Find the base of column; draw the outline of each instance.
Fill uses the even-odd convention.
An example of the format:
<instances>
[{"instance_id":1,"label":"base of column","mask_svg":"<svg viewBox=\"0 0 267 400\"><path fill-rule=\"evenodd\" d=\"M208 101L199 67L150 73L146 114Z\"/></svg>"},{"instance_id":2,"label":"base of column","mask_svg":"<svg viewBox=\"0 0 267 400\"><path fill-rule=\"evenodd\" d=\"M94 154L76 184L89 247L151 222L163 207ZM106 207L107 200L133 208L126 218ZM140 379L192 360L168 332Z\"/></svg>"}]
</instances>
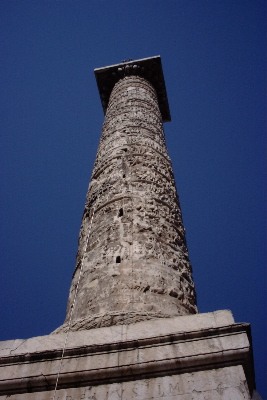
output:
<instances>
[{"instance_id":1,"label":"base of column","mask_svg":"<svg viewBox=\"0 0 267 400\"><path fill-rule=\"evenodd\" d=\"M118 325L131 325L136 323L150 320L161 319L167 319L172 318L175 316L156 312L129 311L122 312L118 311L108 311L104 313L94 314L86 318L82 318L73 320L69 327L68 321L67 321L53 332L53 334L63 333L68 331L69 328L72 331L76 331L87 330ZM188 315L187 310L181 308L180 312L184 311L186 312L177 315Z\"/></svg>"},{"instance_id":2,"label":"base of column","mask_svg":"<svg viewBox=\"0 0 267 400\"><path fill-rule=\"evenodd\" d=\"M204 400L239 400L250 399L255 388L252 349L250 341L250 325L245 323L235 323L230 311L215 311L217 312L151 320L128 325L114 326L68 333L68 340L59 378L55 400L80 400L84 399L105 400L155 399ZM52 400L66 334L61 333L24 340L15 340L0 342L0 399L19 400Z\"/></svg>"}]
</instances>

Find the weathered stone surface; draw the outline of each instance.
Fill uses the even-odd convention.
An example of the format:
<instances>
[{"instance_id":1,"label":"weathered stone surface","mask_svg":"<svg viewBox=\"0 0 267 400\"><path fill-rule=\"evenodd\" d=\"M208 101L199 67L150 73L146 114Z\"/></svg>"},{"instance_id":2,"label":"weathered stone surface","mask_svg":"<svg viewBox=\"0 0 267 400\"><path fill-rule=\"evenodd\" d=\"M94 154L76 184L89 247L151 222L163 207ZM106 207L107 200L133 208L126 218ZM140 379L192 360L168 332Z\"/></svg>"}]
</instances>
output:
<instances>
[{"instance_id":1,"label":"weathered stone surface","mask_svg":"<svg viewBox=\"0 0 267 400\"><path fill-rule=\"evenodd\" d=\"M171 120L167 94L160 56L155 56L153 57L145 58L137 60L126 60L119 64L98 68L94 70L100 97L103 108L105 114L108 106L110 95L115 84L120 79L126 76L135 75L139 75L151 83L156 92L159 106L163 122L167 122Z\"/></svg>"},{"instance_id":2,"label":"weathered stone surface","mask_svg":"<svg viewBox=\"0 0 267 400\"><path fill-rule=\"evenodd\" d=\"M58 400L130 400L128 399L143 400L161 399L170 400L247 400L251 399L247 386L245 376L242 367L238 366L234 366L223 369L220 368L209 371L201 371L179 375L175 375L117 383L95 386L89 386L81 388L63 389L57 391L55 399ZM53 391L46 392L19 394L8 396L0 396L0 399L19 400L53 400Z\"/></svg>"},{"instance_id":3,"label":"weathered stone surface","mask_svg":"<svg viewBox=\"0 0 267 400\"><path fill-rule=\"evenodd\" d=\"M19 400L151 400L155 399L204 400L241 400L256 399L249 323L235 323L230 311L220 311L204 314L197 314L195 295L180 208L170 161L166 150L162 121L170 118L160 59L156 57L120 66L107 67L98 80L103 105L106 115L96 161L88 193L80 234L77 261L71 288L65 324L50 336L0 342L0 399ZM144 74L144 66L152 67ZM136 68L142 76L136 76ZM107 73L110 79L105 85Z\"/></svg>"},{"instance_id":4,"label":"weathered stone surface","mask_svg":"<svg viewBox=\"0 0 267 400\"><path fill-rule=\"evenodd\" d=\"M110 97L95 164L90 183L80 234L76 266L71 287L65 324L60 330L66 330L83 259L83 267L76 304L70 328L75 330L130 323L144 320L197 313L195 293L178 196L176 190L171 163L166 148L161 115L155 90L149 82L139 76L126 76L115 84Z\"/></svg>"},{"instance_id":5,"label":"weathered stone surface","mask_svg":"<svg viewBox=\"0 0 267 400\"><path fill-rule=\"evenodd\" d=\"M133 341L138 339L141 340L148 338L153 338L156 336L173 335L177 333L192 332L201 330L217 328L234 325L235 323L231 312L227 310L222 310L214 312L197 314L193 316L183 316L170 318L162 320L156 319L149 322L144 321L136 324L106 327L96 330L86 330L79 332L70 332L68 336L68 347L72 348L81 346L102 345L113 342L121 342L122 340ZM63 347L66 335L63 333L24 339L19 339L7 341L0 341L0 357L13 356L26 353L52 351Z\"/></svg>"},{"instance_id":6,"label":"weathered stone surface","mask_svg":"<svg viewBox=\"0 0 267 400\"><path fill-rule=\"evenodd\" d=\"M248 339L249 331L249 324L235 324L230 311L220 311L213 313L201 314L146 321L128 325L107 327L70 333L58 383L58 388L55 400L94 399L156 399L161 398L186 400L190 397L196 399L249 399L254 386L253 375L251 368L251 347ZM23 340L2 342L0 348L0 398L21 400L30 399L51 400L59 368L62 350L66 337L63 333Z\"/></svg>"}]
</instances>

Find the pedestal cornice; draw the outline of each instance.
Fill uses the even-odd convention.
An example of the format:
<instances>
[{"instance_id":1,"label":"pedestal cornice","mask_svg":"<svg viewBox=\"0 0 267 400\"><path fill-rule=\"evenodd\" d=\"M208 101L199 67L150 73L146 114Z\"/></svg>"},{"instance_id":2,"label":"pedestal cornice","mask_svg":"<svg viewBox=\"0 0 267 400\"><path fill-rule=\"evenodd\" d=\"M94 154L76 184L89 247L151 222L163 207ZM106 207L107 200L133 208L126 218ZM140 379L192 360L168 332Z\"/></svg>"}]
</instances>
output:
<instances>
[{"instance_id":1,"label":"pedestal cornice","mask_svg":"<svg viewBox=\"0 0 267 400\"><path fill-rule=\"evenodd\" d=\"M228 310L213 313L194 315L142 322L127 326L117 326L81 332L71 332L65 353L58 384L58 390L77 387L82 387L98 385L108 385L128 381L194 373L237 366L243 368L251 394L254 388L254 377L250 340L250 331L249 324L238 324L231 320L231 314ZM0 396L36 392L52 391L54 387L60 362L65 335L61 334L55 334L47 336L18 341L2 342L0 354Z\"/></svg>"}]
</instances>

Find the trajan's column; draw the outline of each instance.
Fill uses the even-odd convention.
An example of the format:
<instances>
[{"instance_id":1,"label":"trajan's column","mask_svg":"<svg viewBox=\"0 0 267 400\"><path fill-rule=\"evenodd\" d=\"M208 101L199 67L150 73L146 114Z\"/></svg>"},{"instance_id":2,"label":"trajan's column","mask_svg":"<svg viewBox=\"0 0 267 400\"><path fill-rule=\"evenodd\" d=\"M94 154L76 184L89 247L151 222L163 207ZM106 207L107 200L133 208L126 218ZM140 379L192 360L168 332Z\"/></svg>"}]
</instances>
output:
<instances>
[{"instance_id":1,"label":"trajan's column","mask_svg":"<svg viewBox=\"0 0 267 400\"><path fill-rule=\"evenodd\" d=\"M195 293L178 196L176 191L171 162L167 152L162 122L171 121L160 56L132 61L94 70L105 115L100 142L87 196L80 233L77 260L72 280L65 322L56 331L46 336L0 342L0 400L193 400L259 400L254 391L255 387L250 327L248 323L235 323L230 311L222 310L206 313L197 313Z\"/></svg>"},{"instance_id":2,"label":"trajan's column","mask_svg":"<svg viewBox=\"0 0 267 400\"><path fill-rule=\"evenodd\" d=\"M105 118L95 164L90 183L81 228L76 266L71 287L65 328L68 324L78 282L77 296L71 322L71 329L75 330L130 323L150 319L197 313L195 293L178 196L176 191L171 162L166 147L162 122L170 120L169 110L160 57L155 57L135 62L131 62L96 70L95 73L105 114Z\"/></svg>"}]
</instances>

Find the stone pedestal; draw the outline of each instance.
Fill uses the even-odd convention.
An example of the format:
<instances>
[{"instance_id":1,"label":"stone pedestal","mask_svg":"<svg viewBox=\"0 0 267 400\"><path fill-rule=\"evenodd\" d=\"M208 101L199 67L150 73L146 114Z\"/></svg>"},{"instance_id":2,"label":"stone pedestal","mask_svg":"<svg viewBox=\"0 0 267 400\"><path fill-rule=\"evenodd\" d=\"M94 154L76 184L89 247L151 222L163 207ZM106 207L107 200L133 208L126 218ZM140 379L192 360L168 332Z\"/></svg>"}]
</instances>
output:
<instances>
[{"instance_id":1,"label":"stone pedestal","mask_svg":"<svg viewBox=\"0 0 267 400\"><path fill-rule=\"evenodd\" d=\"M249 323L235 323L230 311L216 311L218 312L151 320L128 325L114 326L75 332L70 332L59 378L55 400L128 400L133 399L146 400L150 399L213 400L232 400L251 399L254 387L254 377ZM0 399L19 400L52 400L63 347L66 335L61 333L24 340L16 340L1 342L0 351Z\"/></svg>"}]
</instances>

